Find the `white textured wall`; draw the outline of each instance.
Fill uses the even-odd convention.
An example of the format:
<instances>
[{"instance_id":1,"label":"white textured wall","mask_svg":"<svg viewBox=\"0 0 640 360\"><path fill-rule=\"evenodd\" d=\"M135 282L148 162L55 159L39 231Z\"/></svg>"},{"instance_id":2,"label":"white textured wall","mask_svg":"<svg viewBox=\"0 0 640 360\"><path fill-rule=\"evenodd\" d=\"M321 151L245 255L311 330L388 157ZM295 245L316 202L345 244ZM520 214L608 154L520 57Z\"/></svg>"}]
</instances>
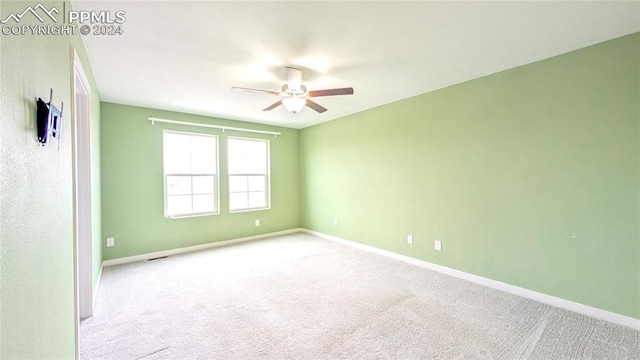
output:
<instances>
[{"instance_id":1,"label":"white textured wall","mask_svg":"<svg viewBox=\"0 0 640 360\"><path fill-rule=\"evenodd\" d=\"M27 358L74 358L75 352L73 250L73 213L70 80L71 72L70 46L76 47L84 59L84 50L79 36L12 36L0 35L0 127L1 147L0 162L0 359ZM62 100L65 105L63 139L60 150L56 150L55 142L43 148L36 142L35 97L42 97L47 101L50 87L54 89L54 103L59 106ZM23 11L31 2L3 2L0 13L3 19L9 14ZM61 2L53 2L46 5L61 7ZM85 64L85 70L90 71L89 65Z\"/></svg>"}]
</instances>

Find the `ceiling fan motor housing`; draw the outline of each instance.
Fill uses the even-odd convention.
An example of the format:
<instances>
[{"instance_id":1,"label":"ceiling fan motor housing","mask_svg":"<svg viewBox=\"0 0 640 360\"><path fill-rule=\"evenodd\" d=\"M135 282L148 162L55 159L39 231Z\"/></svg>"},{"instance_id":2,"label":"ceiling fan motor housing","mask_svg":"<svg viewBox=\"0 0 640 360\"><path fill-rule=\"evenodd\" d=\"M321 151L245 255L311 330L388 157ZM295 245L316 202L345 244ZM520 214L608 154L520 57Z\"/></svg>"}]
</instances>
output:
<instances>
[{"instance_id":1,"label":"ceiling fan motor housing","mask_svg":"<svg viewBox=\"0 0 640 360\"><path fill-rule=\"evenodd\" d=\"M282 96L288 96L307 97L307 94L308 95L306 87L304 85L300 85L300 89L295 89L289 88L289 84L284 84L282 87Z\"/></svg>"}]
</instances>

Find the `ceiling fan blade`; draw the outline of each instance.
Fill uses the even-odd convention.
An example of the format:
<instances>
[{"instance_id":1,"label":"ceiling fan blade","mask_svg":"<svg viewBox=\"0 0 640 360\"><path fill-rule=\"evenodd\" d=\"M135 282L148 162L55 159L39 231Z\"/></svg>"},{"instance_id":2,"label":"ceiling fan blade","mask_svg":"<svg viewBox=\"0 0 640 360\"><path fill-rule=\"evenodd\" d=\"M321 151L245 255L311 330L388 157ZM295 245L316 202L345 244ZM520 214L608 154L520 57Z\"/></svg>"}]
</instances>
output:
<instances>
[{"instance_id":1,"label":"ceiling fan blade","mask_svg":"<svg viewBox=\"0 0 640 360\"><path fill-rule=\"evenodd\" d=\"M282 105L282 101L281 100L277 102L262 110L263 111L268 111L272 110L281 105Z\"/></svg>"},{"instance_id":2,"label":"ceiling fan blade","mask_svg":"<svg viewBox=\"0 0 640 360\"><path fill-rule=\"evenodd\" d=\"M319 113L323 113L323 112L327 111L327 109L320 105L310 100L307 100L305 105Z\"/></svg>"},{"instance_id":3,"label":"ceiling fan blade","mask_svg":"<svg viewBox=\"0 0 640 360\"><path fill-rule=\"evenodd\" d=\"M302 76L303 73L302 70L292 67L287 67L286 69L287 85L290 90L292 90L296 91L301 90L301 86Z\"/></svg>"},{"instance_id":4,"label":"ceiling fan blade","mask_svg":"<svg viewBox=\"0 0 640 360\"><path fill-rule=\"evenodd\" d=\"M268 94L279 95L280 93L281 92L274 91L264 90L248 88L237 87L233 87L230 89L235 90L237 90L245 92L254 93L264 93Z\"/></svg>"},{"instance_id":5,"label":"ceiling fan blade","mask_svg":"<svg viewBox=\"0 0 640 360\"><path fill-rule=\"evenodd\" d=\"M354 92L353 88L349 87L350 88L346 88L330 89L324 90L310 91L309 94L310 97L328 96L341 95L349 95L354 94Z\"/></svg>"}]
</instances>

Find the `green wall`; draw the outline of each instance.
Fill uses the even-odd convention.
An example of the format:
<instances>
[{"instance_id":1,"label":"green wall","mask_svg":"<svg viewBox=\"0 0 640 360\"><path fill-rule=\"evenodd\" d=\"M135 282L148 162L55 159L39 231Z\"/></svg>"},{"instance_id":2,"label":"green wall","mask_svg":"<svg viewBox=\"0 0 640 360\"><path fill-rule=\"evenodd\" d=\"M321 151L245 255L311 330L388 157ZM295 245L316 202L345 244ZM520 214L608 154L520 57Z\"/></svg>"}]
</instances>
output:
<instances>
[{"instance_id":1,"label":"green wall","mask_svg":"<svg viewBox=\"0 0 640 360\"><path fill-rule=\"evenodd\" d=\"M0 137L1 141L0 166L0 239L0 359L36 358L73 358L75 354L74 278L73 269L73 207L71 129L71 62L70 47L77 50L92 87L92 157L94 164L92 171L93 201L93 242L99 245L100 235L99 161L100 157L99 136L100 123L99 98L80 36L64 36L0 35ZM53 143L41 148L36 141L35 114L35 97L48 99L50 87L54 89L54 101L57 106L62 100L65 104L63 142L59 151ZM34 2L2 1L0 18L4 19L10 13L20 13ZM97 247L94 252L94 283L101 263L101 248ZM42 2L48 7L55 6L61 11L63 2ZM34 19L24 17L21 25ZM71 9L67 1L66 8Z\"/></svg>"},{"instance_id":2,"label":"green wall","mask_svg":"<svg viewBox=\"0 0 640 360\"><path fill-rule=\"evenodd\" d=\"M639 208L640 34L634 34L542 61L380 107L301 130L301 202L303 227L340 237L635 318L640 318L640 215ZM434 240L442 240L443 251L437 253L433 248ZM414 235L414 245L406 244L407 234ZM333 216L338 218L338 226L332 225Z\"/></svg>"},{"instance_id":3,"label":"green wall","mask_svg":"<svg viewBox=\"0 0 640 360\"><path fill-rule=\"evenodd\" d=\"M116 246L102 249L105 260L249 236L295 228L300 224L299 203L299 134L298 130L178 113L107 103L103 103L101 120L102 162L102 184L103 206L102 210L103 238L114 237ZM219 135L220 171L220 215L175 219L164 219L163 205L162 134L164 129L215 134ZM271 210L237 213L229 213L228 206L226 168L226 135L269 139L271 146ZM217 129L162 123L150 124L148 117L153 117L203 123L282 132L281 136L264 135L230 131L223 132ZM254 226L255 219L260 219L261 227Z\"/></svg>"}]
</instances>

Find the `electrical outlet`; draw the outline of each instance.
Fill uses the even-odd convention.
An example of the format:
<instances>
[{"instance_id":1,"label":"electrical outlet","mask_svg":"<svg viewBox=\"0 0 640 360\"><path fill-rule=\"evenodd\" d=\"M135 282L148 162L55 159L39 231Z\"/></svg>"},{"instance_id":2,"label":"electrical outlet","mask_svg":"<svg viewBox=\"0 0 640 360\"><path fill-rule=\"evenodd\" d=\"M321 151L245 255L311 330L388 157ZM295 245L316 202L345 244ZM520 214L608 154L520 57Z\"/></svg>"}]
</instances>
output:
<instances>
[{"instance_id":1,"label":"electrical outlet","mask_svg":"<svg viewBox=\"0 0 640 360\"><path fill-rule=\"evenodd\" d=\"M411 245L413 244L413 236L411 235L407 235L407 243Z\"/></svg>"},{"instance_id":2,"label":"electrical outlet","mask_svg":"<svg viewBox=\"0 0 640 360\"><path fill-rule=\"evenodd\" d=\"M337 217L334 217L333 220L333 225L336 226L338 225L338 221Z\"/></svg>"},{"instance_id":3,"label":"electrical outlet","mask_svg":"<svg viewBox=\"0 0 640 360\"><path fill-rule=\"evenodd\" d=\"M113 247L115 244L115 240L112 236L111 238L107 238L107 247Z\"/></svg>"},{"instance_id":4,"label":"electrical outlet","mask_svg":"<svg viewBox=\"0 0 640 360\"><path fill-rule=\"evenodd\" d=\"M435 250L437 251L441 251L442 249L442 242L439 240L435 240L434 245Z\"/></svg>"},{"instance_id":5,"label":"electrical outlet","mask_svg":"<svg viewBox=\"0 0 640 360\"><path fill-rule=\"evenodd\" d=\"M261 220L257 219L255 221L255 226L260 226L260 221Z\"/></svg>"}]
</instances>

